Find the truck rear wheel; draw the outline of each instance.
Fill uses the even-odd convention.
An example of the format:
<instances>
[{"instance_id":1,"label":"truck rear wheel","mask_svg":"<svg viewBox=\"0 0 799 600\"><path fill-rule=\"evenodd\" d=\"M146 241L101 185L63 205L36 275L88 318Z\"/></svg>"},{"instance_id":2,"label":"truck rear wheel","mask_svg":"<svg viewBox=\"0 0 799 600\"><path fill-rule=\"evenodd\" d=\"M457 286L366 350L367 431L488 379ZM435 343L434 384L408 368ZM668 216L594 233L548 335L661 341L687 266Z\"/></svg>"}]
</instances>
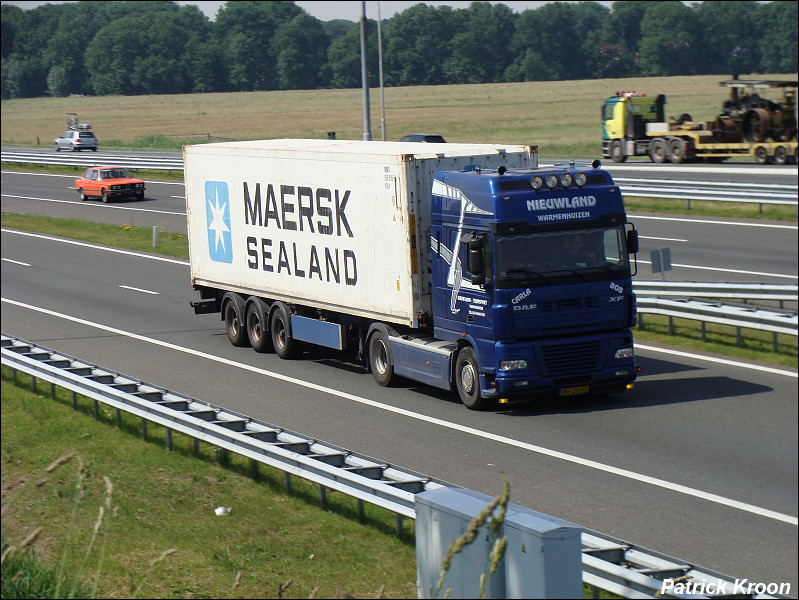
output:
<instances>
[{"instance_id":1,"label":"truck rear wheel","mask_svg":"<svg viewBox=\"0 0 799 600\"><path fill-rule=\"evenodd\" d=\"M385 387L391 385L394 376L393 363L389 343L384 333L378 330L370 336L368 346L368 357L370 369L374 378L379 385Z\"/></svg>"},{"instance_id":2,"label":"truck rear wheel","mask_svg":"<svg viewBox=\"0 0 799 600\"><path fill-rule=\"evenodd\" d=\"M675 164L680 164L684 162L686 155L686 142L681 138L673 138L669 140L669 157L671 162Z\"/></svg>"},{"instance_id":3,"label":"truck rear wheel","mask_svg":"<svg viewBox=\"0 0 799 600\"><path fill-rule=\"evenodd\" d=\"M243 323L243 319L236 304L230 300L225 306L225 324L227 335L231 344L237 347L242 347L247 345L248 341L247 333Z\"/></svg>"},{"instance_id":4,"label":"truck rear wheel","mask_svg":"<svg viewBox=\"0 0 799 600\"><path fill-rule=\"evenodd\" d=\"M755 155L756 159L759 164L771 164L771 158L768 154L768 150L762 146L758 146L755 151Z\"/></svg>"},{"instance_id":5,"label":"truck rear wheel","mask_svg":"<svg viewBox=\"0 0 799 600\"><path fill-rule=\"evenodd\" d=\"M780 146L776 148L774 156L774 163L780 165L784 165L788 163L788 159L789 157L787 148L784 146Z\"/></svg>"},{"instance_id":6,"label":"truck rear wheel","mask_svg":"<svg viewBox=\"0 0 799 600\"><path fill-rule=\"evenodd\" d=\"M479 371L477 356L474 350L471 346L465 346L457 355L455 371L455 377L456 387L460 398L463 404L471 410L482 410L488 402L480 396Z\"/></svg>"},{"instance_id":7,"label":"truck rear wheel","mask_svg":"<svg viewBox=\"0 0 799 600\"><path fill-rule=\"evenodd\" d=\"M659 164L666 163L668 156L668 148L665 140L661 138L657 138L652 141L650 148L650 154L654 162Z\"/></svg>"},{"instance_id":8,"label":"truck rear wheel","mask_svg":"<svg viewBox=\"0 0 799 600\"><path fill-rule=\"evenodd\" d=\"M292 338L289 332L289 318L283 308L278 307L272 314L270 324L270 330L272 342L276 354L282 359L291 359L295 357L298 351L298 342Z\"/></svg>"},{"instance_id":9,"label":"truck rear wheel","mask_svg":"<svg viewBox=\"0 0 799 600\"><path fill-rule=\"evenodd\" d=\"M256 352L263 353L274 351L272 339L267 329L266 317L262 308L256 302L252 302L247 309L247 316L246 320L247 326L247 333L251 346Z\"/></svg>"}]
</instances>

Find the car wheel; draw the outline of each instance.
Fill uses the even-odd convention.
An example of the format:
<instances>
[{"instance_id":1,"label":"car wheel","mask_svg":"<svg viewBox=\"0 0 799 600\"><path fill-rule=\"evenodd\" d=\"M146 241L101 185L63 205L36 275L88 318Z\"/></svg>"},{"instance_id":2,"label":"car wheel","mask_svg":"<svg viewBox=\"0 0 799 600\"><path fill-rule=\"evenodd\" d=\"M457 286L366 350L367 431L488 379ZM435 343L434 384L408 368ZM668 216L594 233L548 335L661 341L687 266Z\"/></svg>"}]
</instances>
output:
<instances>
[{"instance_id":1,"label":"car wheel","mask_svg":"<svg viewBox=\"0 0 799 600\"><path fill-rule=\"evenodd\" d=\"M84 190L83 189L79 189L78 191L80 200L82 201L86 201L87 199L87 197Z\"/></svg>"},{"instance_id":2,"label":"car wheel","mask_svg":"<svg viewBox=\"0 0 799 600\"><path fill-rule=\"evenodd\" d=\"M102 200L104 203L108 203L109 201L109 197L108 193L106 189L103 189L101 193Z\"/></svg>"},{"instance_id":3,"label":"car wheel","mask_svg":"<svg viewBox=\"0 0 799 600\"><path fill-rule=\"evenodd\" d=\"M91 149L94 151L95 153L98 149L96 147Z\"/></svg>"},{"instance_id":4,"label":"car wheel","mask_svg":"<svg viewBox=\"0 0 799 600\"><path fill-rule=\"evenodd\" d=\"M60 145L59 147L58 143L54 143L54 148L56 152L59 152L60 150Z\"/></svg>"}]
</instances>

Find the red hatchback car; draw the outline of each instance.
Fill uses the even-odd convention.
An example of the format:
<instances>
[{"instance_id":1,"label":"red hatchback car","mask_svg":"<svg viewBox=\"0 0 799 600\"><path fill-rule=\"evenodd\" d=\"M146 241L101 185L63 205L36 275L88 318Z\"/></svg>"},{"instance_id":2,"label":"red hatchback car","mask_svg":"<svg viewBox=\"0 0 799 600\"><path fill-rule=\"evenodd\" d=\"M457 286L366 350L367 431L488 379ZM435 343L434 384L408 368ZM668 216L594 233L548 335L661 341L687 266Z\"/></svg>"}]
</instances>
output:
<instances>
[{"instance_id":1,"label":"red hatchback car","mask_svg":"<svg viewBox=\"0 0 799 600\"><path fill-rule=\"evenodd\" d=\"M75 189L79 194L81 200L86 200L90 197L100 197L104 203L112 199L126 197L134 197L139 200L144 199L145 189L145 184L143 180L132 178L130 174L126 168L117 166L99 166L89 168L82 176L75 181Z\"/></svg>"}]
</instances>

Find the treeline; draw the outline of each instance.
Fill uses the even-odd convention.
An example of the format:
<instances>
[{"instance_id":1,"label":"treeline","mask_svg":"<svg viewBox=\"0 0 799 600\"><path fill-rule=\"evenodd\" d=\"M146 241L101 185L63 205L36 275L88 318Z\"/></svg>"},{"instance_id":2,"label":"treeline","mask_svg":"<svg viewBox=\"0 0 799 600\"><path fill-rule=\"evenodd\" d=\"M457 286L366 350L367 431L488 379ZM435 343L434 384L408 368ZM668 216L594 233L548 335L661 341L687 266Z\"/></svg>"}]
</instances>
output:
<instances>
[{"instance_id":1,"label":"treeline","mask_svg":"<svg viewBox=\"0 0 799 600\"><path fill-rule=\"evenodd\" d=\"M360 87L361 83L360 24L344 20L321 22L290 1L227 1L213 22L195 6L166 1L85 1L45 5L25 11L13 5L2 5L2 99L76 94L129 95ZM797 73L797 31L799 2L707 1L690 6L677 1L615 1L610 9L596 2L554 2L516 14L506 5L475 2L465 9L418 4L382 22L384 84L399 86L711 74ZM371 86L378 86L377 22L367 21L367 60Z\"/></svg>"}]
</instances>

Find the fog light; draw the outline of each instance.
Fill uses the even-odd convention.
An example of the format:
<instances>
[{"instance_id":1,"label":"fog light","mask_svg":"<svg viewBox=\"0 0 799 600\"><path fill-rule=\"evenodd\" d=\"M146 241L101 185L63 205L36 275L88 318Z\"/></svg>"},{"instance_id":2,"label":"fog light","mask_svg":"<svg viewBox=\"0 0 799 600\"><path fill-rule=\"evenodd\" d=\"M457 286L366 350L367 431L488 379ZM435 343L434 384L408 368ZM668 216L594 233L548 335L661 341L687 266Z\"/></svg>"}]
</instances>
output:
<instances>
[{"instance_id":1,"label":"fog light","mask_svg":"<svg viewBox=\"0 0 799 600\"><path fill-rule=\"evenodd\" d=\"M623 348L616 351L615 356L616 359L632 358L634 356L634 352L632 346L627 348Z\"/></svg>"},{"instance_id":2,"label":"fog light","mask_svg":"<svg viewBox=\"0 0 799 600\"><path fill-rule=\"evenodd\" d=\"M547 187L551 189L556 187L558 183L558 178L555 174L551 174L547 176L545 180Z\"/></svg>"},{"instance_id":3,"label":"fog light","mask_svg":"<svg viewBox=\"0 0 799 600\"><path fill-rule=\"evenodd\" d=\"M615 376L619 377L628 375L630 371L626 370L619 370L615 372Z\"/></svg>"},{"instance_id":4,"label":"fog light","mask_svg":"<svg viewBox=\"0 0 799 600\"><path fill-rule=\"evenodd\" d=\"M570 174L566 173L560 176L560 182L563 187L568 187L571 185L572 181L572 177Z\"/></svg>"},{"instance_id":5,"label":"fog light","mask_svg":"<svg viewBox=\"0 0 799 600\"><path fill-rule=\"evenodd\" d=\"M527 368L527 360L508 360L506 361L499 361L499 367L500 371L509 371L514 370L523 369Z\"/></svg>"},{"instance_id":6,"label":"fog light","mask_svg":"<svg viewBox=\"0 0 799 600\"><path fill-rule=\"evenodd\" d=\"M543 179L539 176L534 176L531 180L531 184L534 190L538 190L542 188L544 184L544 183Z\"/></svg>"},{"instance_id":7,"label":"fog light","mask_svg":"<svg viewBox=\"0 0 799 600\"><path fill-rule=\"evenodd\" d=\"M514 382L514 387L524 387L529 386L530 382L527 380L521 380L523 381L518 381Z\"/></svg>"},{"instance_id":8,"label":"fog light","mask_svg":"<svg viewBox=\"0 0 799 600\"><path fill-rule=\"evenodd\" d=\"M583 173L578 173L575 177L575 182L578 186L582 187L586 183L587 179L586 175Z\"/></svg>"}]
</instances>

